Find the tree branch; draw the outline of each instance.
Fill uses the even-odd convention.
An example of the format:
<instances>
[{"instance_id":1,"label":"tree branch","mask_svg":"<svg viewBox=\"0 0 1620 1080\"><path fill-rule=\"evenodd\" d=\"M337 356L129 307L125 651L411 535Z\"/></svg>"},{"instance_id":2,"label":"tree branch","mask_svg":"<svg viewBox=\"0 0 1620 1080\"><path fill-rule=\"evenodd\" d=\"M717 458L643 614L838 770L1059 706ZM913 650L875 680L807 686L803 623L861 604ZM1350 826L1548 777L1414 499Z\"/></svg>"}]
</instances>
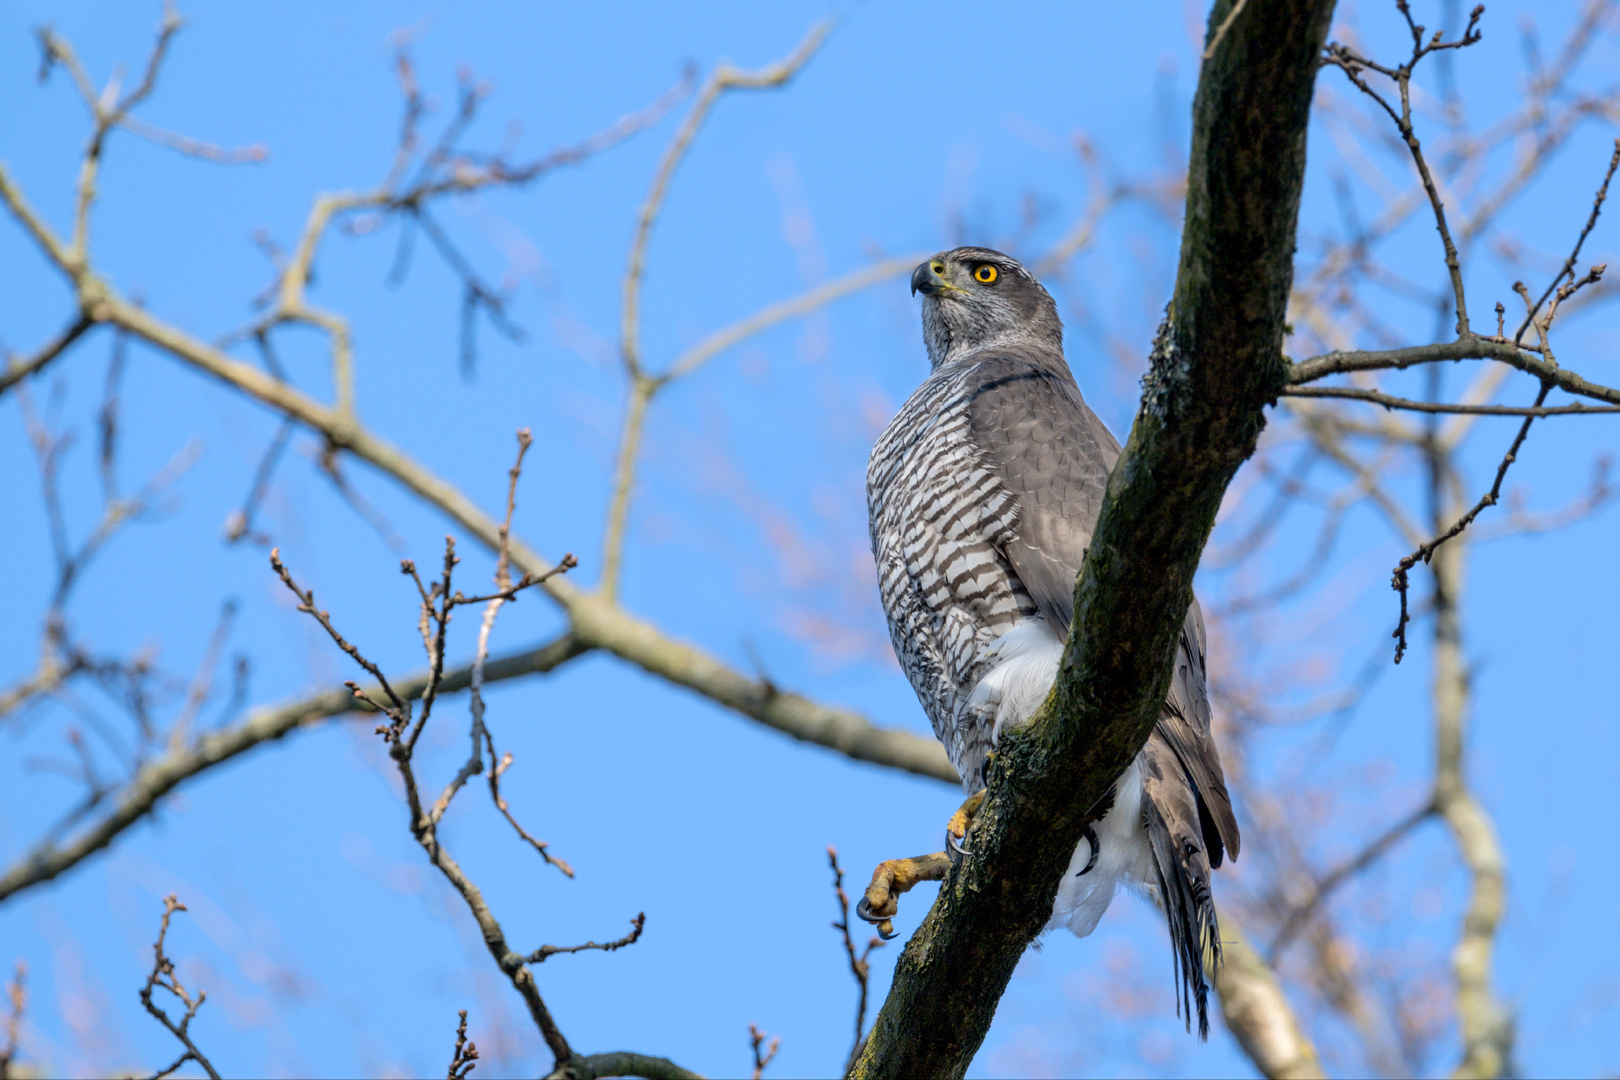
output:
<instances>
[{"instance_id":1,"label":"tree branch","mask_svg":"<svg viewBox=\"0 0 1620 1080\"><path fill-rule=\"evenodd\" d=\"M1602 401L1611 405L1620 405L1620 390L1590 382L1571 370L1548 362L1507 341L1470 334L1449 342L1380 351L1334 351L1289 365L1287 382L1290 387L1300 386L1330 375L1372 370L1400 370L1426 363L1480 359L1500 361L1569 393Z\"/></svg>"},{"instance_id":2,"label":"tree branch","mask_svg":"<svg viewBox=\"0 0 1620 1080\"><path fill-rule=\"evenodd\" d=\"M1431 800L1389 827L1370 842L1357 854L1339 865L1315 882L1307 899L1290 911L1267 951L1267 960L1273 964L1299 930L1339 886L1364 870L1384 855L1392 846L1434 815L1437 807Z\"/></svg>"},{"instance_id":3,"label":"tree branch","mask_svg":"<svg viewBox=\"0 0 1620 1080\"><path fill-rule=\"evenodd\" d=\"M0 373L0 395L14 384L36 373L68 349L95 323L82 314L59 334L29 357L23 358L8 355L5 368Z\"/></svg>"},{"instance_id":4,"label":"tree branch","mask_svg":"<svg viewBox=\"0 0 1620 1080\"><path fill-rule=\"evenodd\" d=\"M546 1075L546 1080L595 1080L607 1077L638 1077L647 1080L704 1080L699 1074L687 1070L667 1059L638 1053L619 1051L586 1056L576 1056Z\"/></svg>"},{"instance_id":5,"label":"tree branch","mask_svg":"<svg viewBox=\"0 0 1620 1080\"><path fill-rule=\"evenodd\" d=\"M262 707L234 726L200 735L187 745L145 764L125 786L107 794L108 812L62 847L50 842L40 844L12 864L0 878L0 904L25 889L56 877L106 846L153 809L162 797L189 779L254 748L335 717L372 711L348 689L334 689L283 705ZM567 633L545 645L488 661L484 676L487 683L549 671L590 650ZM420 700L430 681L429 673L423 671L394 683L396 692L406 700ZM469 688L471 665L447 671L438 686L441 694ZM381 687L361 687L370 696L382 696Z\"/></svg>"},{"instance_id":6,"label":"tree branch","mask_svg":"<svg viewBox=\"0 0 1620 1080\"><path fill-rule=\"evenodd\" d=\"M1332 0L1252 0L1202 69L1195 105L1186 220L1176 291L1153 354L1141 409L1109 486L1077 586L1075 619L1054 690L1030 724L1004 735L968 845L975 855L951 867L934 906L900 958L889 995L852 1077L961 1076L974 1057L1018 959L1049 919L1057 885L1080 837L1117 777L1144 744L1161 710L1177 640L1190 603L1193 574L1229 481L1255 447L1267 405L1283 388L1288 377L1281 351L1304 166L1305 134L1319 51L1332 13ZM1233 5L1223 0L1210 13L1217 27Z\"/></svg>"},{"instance_id":7,"label":"tree branch","mask_svg":"<svg viewBox=\"0 0 1620 1080\"><path fill-rule=\"evenodd\" d=\"M655 378L647 374L640 347L640 307L647 252L652 230L667 197L672 177L716 102L729 89L773 88L787 83L815 53L831 27L825 22L816 24L787 58L757 71L743 71L723 62L709 77L663 156L639 214L623 280L620 353L630 385L604 533L600 593L610 600L617 596L626 522L647 405L669 378ZM747 334L738 334L720 350Z\"/></svg>"},{"instance_id":8,"label":"tree branch","mask_svg":"<svg viewBox=\"0 0 1620 1080\"><path fill-rule=\"evenodd\" d=\"M1229 911L1223 914L1221 932L1221 963L1210 965L1209 975L1219 995L1223 1017L1228 1028L1255 1066L1270 1080L1320 1080L1324 1074L1314 1046L1297 1021L1270 966L1254 949Z\"/></svg>"},{"instance_id":9,"label":"tree branch","mask_svg":"<svg viewBox=\"0 0 1620 1080\"><path fill-rule=\"evenodd\" d=\"M1460 937L1452 953L1457 1013L1462 1029L1463 1054L1454 1075L1461 1077L1498 1077L1513 1072L1514 1021L1511 1013L1495 994L1490 981L1495 939L1505 903L1504 856L1491 816L1468 790L1464 759L1471 680L1463 653L1460 609L1466 544L1451 544L1434 553L1434 658L1433 691L1436 731L1435 809L1447 824L1472 881ZM1454 501L1435 491L1436 525L1455 509ZM1437 463L1431 484L1441 489L1446 467Z\"/></svg>"},{"instance_id":10,"label":"tree branch","mask_svg":"<svg viewBox=\"0 0 1620 1080\"><path fill-rule=\"evenodd\" d=\"M1305 397L1345 399L1363 401L1389 408L1433 414L1450 414L1523 417L1544 417L1560 415L1612 414L1620 411L1620 406L1589 406L1577 403L1569 405L1544 407L1526 407L1428 402L1394 396L1376 390L1348 387L1302 387L1284 391L1283 396L1301 398Z\"/></svg>"}]
</instances>

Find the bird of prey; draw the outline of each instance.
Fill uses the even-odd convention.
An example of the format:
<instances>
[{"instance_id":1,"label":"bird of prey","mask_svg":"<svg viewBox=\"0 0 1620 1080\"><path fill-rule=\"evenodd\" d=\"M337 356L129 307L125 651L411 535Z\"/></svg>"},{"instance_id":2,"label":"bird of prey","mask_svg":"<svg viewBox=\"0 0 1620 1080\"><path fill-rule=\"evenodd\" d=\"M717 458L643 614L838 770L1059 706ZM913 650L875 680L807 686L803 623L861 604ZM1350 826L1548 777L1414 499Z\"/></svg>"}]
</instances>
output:
<instances>
[{"instance_id":1,"label":"bird of prey","mask_svg":"<svg viewBox=\"0 0 1620 1080\"><path fill-rule=\"evenodd\" d=\"M922 296L922 326L931 372L883 432L871 453L867 476L869 521L882 601L897 657L970 796L948 827L948 845L956 849L985 786L986 764L1004 731L1031 718L1053 686L1073 616L1073 589L1121 446L1084 400L1063 354L1061 322L1053 298L1025 267L998 251L963 246L917 266L910 287ZM1167 915L1178 988L1178 1010L1208 1035L1203 950L1220 951L1210 869L1239 852L1240 838L1211 731L1202 615L1195 599L1182 628L1171 688L1152 736L1114 786L1112 807L1086 830L1060 886L1049 926L1091 934L1120 883L1154 900ZM896 897L916 880L942 876L949 859L944 854L884 863L858 910L886 931Z\"/></svg>"}]
</instances>

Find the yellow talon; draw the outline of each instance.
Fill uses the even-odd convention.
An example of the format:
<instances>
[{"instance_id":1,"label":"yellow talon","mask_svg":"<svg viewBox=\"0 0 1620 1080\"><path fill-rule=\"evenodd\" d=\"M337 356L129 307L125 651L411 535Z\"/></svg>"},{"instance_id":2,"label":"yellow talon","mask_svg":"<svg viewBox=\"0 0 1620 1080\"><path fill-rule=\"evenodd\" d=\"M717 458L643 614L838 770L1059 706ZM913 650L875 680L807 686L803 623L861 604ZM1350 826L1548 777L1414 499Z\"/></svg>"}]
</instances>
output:
<instances>
[{"instance_id":1,"label":"yellow talon","mask_svg":"<svg viewBox=\"0 0 1620 1080\"><path fill-rule=\"evenodd\" d=\"M962 841L985 796L986 790L982 789L968 797L953 814L947 825L947 846L958 854L971 855L970 851L962 846Z\"/></svg>"},{"instance_id":2,"label":"yellow talon","mask_svg":"<svg viewBox=\"0 0 1620 1080\"><path fill-rule=\"evenodd\" d=\"M877 925L879 934L886 940L896 936L891 919L897 914L898 896L908 891L921 881L942 880L952 861L945 851L917 857L883 861L874 871L872 879L857 907L858 916Z\"/></svg>"}]
</instances>

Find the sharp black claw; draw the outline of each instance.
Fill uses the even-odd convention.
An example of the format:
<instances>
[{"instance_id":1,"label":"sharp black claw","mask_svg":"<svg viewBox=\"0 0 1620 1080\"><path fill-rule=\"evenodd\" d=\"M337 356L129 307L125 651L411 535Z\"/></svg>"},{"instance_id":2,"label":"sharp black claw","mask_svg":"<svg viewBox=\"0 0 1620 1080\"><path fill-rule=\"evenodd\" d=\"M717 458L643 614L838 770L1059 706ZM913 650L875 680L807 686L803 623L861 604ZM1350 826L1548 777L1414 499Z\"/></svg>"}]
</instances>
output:
<instances>
[{"instance_id":1,"label":"sharp black claw","mask_svg":"<svg viewBox=\"0 0 1620 1080\"><path fill-rule=\"evenodd\" d=\"M899 936L898 931L893 928L892 917L881 917L873 915L869 904L864 895L856 905L856 914L862 919L875 925L879 937L884 941L892 940Z\"/></svg>"},{"instance_id":2,"label":"sharp black claw","mask_svg":"<svg viewBox=\"0 0 1620 1080\"><path fill-rule=\"evenodd\" d=\"M953 859L957 857L972 857L975 852L962 846L961 841L951 832L947 829L946 839L948 848L953 854Z\"/></svg>"},{"instance_id":3,"label":"sharp black claw","mask_svg":"<svg viewBox=\"0 0 1620 1080\"><path fill-rule=\"evenodd\" d=\"M1090 849L1090 853L1087 864L1076 876L1082 876L1094 869L1098 861L1100 853L1100 845L1092 824L1088 824L1085 829L1083 835L1087 841Z\"/></svg>"}]
</instances>

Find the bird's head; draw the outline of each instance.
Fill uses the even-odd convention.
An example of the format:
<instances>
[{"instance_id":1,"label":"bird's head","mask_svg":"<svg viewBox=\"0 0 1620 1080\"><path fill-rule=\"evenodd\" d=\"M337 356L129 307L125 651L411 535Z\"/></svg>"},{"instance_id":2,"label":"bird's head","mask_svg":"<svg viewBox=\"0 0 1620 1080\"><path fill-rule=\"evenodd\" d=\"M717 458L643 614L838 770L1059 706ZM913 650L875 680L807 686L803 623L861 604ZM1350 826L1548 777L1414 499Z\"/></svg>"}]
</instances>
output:
<instances>
[{"instance_id":1,"label":"bird's head","mask_svg":"<svg viewBox=\"0 0 1620 1080\"><path fill-rule=\"evenodd\" d=\"M984 347L1017 344L1055 353L1061 363L1062 327L1054 299L1026 268L1009 256L986 248L962 247L936 255L915 268L911 278L911 292L923 294L922 315L925 342L932 367L936 368Z\"/></svg>"}]
</instances>

